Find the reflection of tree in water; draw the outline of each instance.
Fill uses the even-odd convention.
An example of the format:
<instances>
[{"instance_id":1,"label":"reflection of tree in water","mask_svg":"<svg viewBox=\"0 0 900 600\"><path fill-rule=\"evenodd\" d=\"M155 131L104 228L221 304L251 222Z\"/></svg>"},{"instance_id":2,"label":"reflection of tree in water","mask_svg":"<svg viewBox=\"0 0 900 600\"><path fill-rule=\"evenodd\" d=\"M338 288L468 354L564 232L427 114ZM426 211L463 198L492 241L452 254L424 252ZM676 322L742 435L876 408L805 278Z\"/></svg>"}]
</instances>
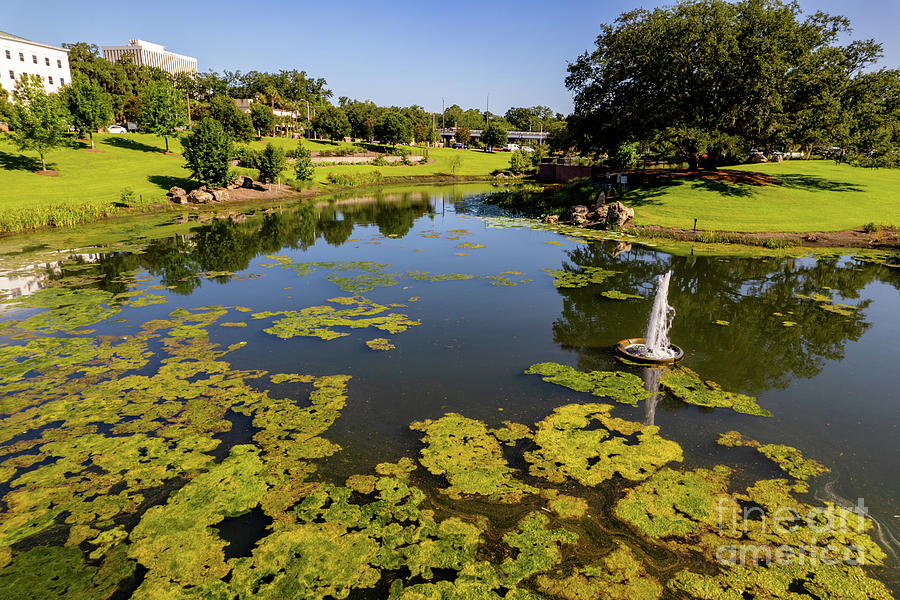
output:
<instances>
[{"instance_id":1,"label":"reflection of tree in water","mask_svg":"<svg viewBox=\"0 0 900 600\"><path fill-rule=\"evenodd\" d=\"M686 349L692 365L706 378L714 379L726 387L753 393L786 386L795 377L814 377L828 360L843 359L845 342L859 339L869 325L863 318L867 300L849 317L823 311L814 301L796 298L795 294L831 293L849 299L858 298L862 288L879 277L879 268L843 259L820 260L789 258L750 259L670 256L639 246L614 258L607 253L613 246L596 244L568 252L572 265L595 266L623 272L599 286L559 291L563 298L563 312L553 327L555 340L564 347L578 350L580 369L610 368L608 349L620 338L643 335L657 275L668 269L673 269L669 300L676 310L671 339ZM600 296L601 290L614 289L647 297L648 302L614 302ZM714 320L730 321L730 326L713 325ZM796 326L784 326L784 321L796 322Z\"/></svg>"},{"instance_id":2,"label":"reflection of tree in water","mask_svg":"<svg viewBox=\"0 0 900 600\"><path fill-rule=\"evenodd\" d=\"M337 247L350 238L355 227L375 225L383 235L403 236L408 233L418 218L430 213L430 206L420 192L400 195L380 195L359 199L358 203L345 201L339 205L329 204L321 206L306 203L280 211L251 216L242 224L228 219L218 219L193 229L191 234L154 240L139 254L122 253L102 256L96 265L96 270L106 275L103 287L115 292L123 292L128 286L122 281L114 282L118 275L141 268L160 278L163 285L172 286L175 293L190 294L201 283L194 275L204 272L236 272L244 270L255 256L276 253L285 248L309 248L320 238ZM223 275L212 279L225 284L231 276Z\"/></svg>"}]
</instances>

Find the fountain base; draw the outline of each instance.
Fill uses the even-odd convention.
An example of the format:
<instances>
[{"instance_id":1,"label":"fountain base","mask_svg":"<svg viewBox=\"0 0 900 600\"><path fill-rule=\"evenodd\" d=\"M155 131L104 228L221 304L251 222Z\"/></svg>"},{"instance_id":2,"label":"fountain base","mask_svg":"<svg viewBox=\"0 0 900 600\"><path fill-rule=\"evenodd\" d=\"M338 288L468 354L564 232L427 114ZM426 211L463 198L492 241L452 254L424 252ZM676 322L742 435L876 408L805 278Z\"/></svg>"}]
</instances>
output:
<instances>
[{"instance_id":1,"label":"fountain base","mask_svg":"<svg viewBox=\"0 0 900 600\"><path fill-rule=\"evenodd\" d=\"M655 356L646 349L645 342L645 338L628 338L617 342L616 351L621 355L633 361L649 364L672 364L678 362L683 358L684 354L683 350L674 344L669 347L670 353L666 356Z\"/></svg>"}]
</instances>

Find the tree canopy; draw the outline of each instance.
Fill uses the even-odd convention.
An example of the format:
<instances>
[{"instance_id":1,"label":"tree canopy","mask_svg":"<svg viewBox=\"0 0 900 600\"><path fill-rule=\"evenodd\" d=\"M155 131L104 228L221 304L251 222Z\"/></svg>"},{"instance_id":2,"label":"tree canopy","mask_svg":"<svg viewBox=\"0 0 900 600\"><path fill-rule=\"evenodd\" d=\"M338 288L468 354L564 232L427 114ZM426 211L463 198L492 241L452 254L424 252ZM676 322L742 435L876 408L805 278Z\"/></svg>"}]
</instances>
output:
<instances>
[{"instance_id":1,"label":"tree canopy","mask_svg":"<svg viewBox=\"0 0 900 600\"><path fill-rule=\"evenodd\" d=\"M897 116L896 96L884 98L884 92L896 89L898 71L867 71L880 56L881 46L872 40L838 43L850 29L848 20L820 12L804 17L797 4L773 0L691 0L660 9L628 11L602 27L594 48L569 65L566 85L575 95L575 109L567 124L574 141L582 152L609 152L622 142L635 141L680 153L695 167L706 156L708 167L745 157L751 147L773 150L787 146L851 146L859 153L882 150L887 139L898 142L898 129L885 126ZM864 134L872 122L880 122L878 140Z\"/></svg>"},{"instance_id":2,"label":"tree canopy","mask_svg":"<svg viewBox=\"0 0 900 600\"><path fill-rule=\"evenodd\" d=\"M184 100L181 93L177 91L168 80L157 80L147 86L140 98L141 111L140 113L141 125L144 130L164 138L167 152L169 151L168 137L174 134L175 128L186 124L186 109Z\"/></svg>"},{"instance_id":3,"label":"tree canopy","mask_svg":"<svg viewBox=\"0 0 900 600\"><path fill-rule=\"evenodd\" d=\"M88 133L92 150L94 148L93 133L100 127L108 125L112 117L112 105L109 94L103 91L97 82L90 80L84 73L76 72L73 76L72 84L64 90L63 97L65 105L71 117L72 125L82 133Z\"/></svg>"},{"instance_id":4,"label":"tree canopy","mask_svg":"<svg viewBox=\"0 0 900 600\"><path fill-rule=\"evenodd\" d=\"M12 139L20 150L33 150L39 154L42 166L42 170L46 171L45 153L64 144L64 134L67 127L64 110L56 94L49 95L45 92L42 80L39 75L23 75L17 82L13 96L14 100L11 110Z\"/></svg>"},{"instance_id":5,"label":"tree canopy","mask_svg":"<svg viewBox=\"0 0 900 600\"><path fill-rule=\"evenodd\" d=\"M397 112L391 111L384 113L377 121L375 127L375 134L380 142L393 145L399 144L409 143L412 136L412 126L405 116Z\"/></svg>"},{"instance_id":6,"label":"tree canopy","mask_svg":"<svg viewBox=\"0 0 900 600\"><path fill-rule=\"evenodd\" d=\"M226 185L229 179L229 163L234 153L232 140L219 122L209 117L205 117L195 124L190 133L183 139L184 157L194 180L211 187L220 187Z\"/></svg>"},{"instance_id":7,"label":"tree canopy","mask_svg":"<svg viewBox=\"0 0 900 600\"><path fill-rule=\"evenodd\" d=\"M487 148L503 146L507 143L507 131L499 122L491 122L483 131L481 135L481 142L484 143Z\"/></svg>"},{"instance_id":8,"label":"tree canopy","mask_svg":"<svg viewBox=\"0 0 900 600\"><path fill-rule=\"evenodd\" d=\"M329 105L320 109L316 117L315 124L316 130L333 141L351 135L351 127L349 119L343 109Z\"/></svg>"},{"instance_id":9,"label":"tree canopy","mask_svg":"<svg viewBox=\"0 0 900 600\"><path fill-rule=\"evenodd\" d=\"M255 102L250 106L251 111L250 115L253 127L257 131L260 136L269 134L273 131L275 124L275 116L271 108L259 102Z\"/></svg>"}]
</instances>

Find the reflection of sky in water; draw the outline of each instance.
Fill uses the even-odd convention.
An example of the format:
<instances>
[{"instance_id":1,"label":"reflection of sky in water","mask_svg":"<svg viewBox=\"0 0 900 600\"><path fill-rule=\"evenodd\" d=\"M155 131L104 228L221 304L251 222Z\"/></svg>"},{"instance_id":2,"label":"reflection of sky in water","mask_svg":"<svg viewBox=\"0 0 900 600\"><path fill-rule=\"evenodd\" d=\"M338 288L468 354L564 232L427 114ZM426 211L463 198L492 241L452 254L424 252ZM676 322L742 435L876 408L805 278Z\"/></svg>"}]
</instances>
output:
<instances>
[{"instance_id":1,"label":"reflection of sky in water","mask_svg":"<svg viewBox=\"0 0 900 600\"><path fill-rule=\"evenodd\" d=\"M686 351L685 365L727 389L759 396L759 404L776 415L764 418L687 406L663 394L635 407L616 406L615 415L660 425L662 434L683 444L688 467L728 462L728 453L714 443L719 433L734 429L765 443L787 443L833 468L813 483L814 492L852 499L862 496L887 528L896 532L900 501L897 389L900 381L895 345L900 336L900 272L847 259L749 259L670 256L638 245L626 249L613 242L580 243L546 231L489 227L479 217L456 214L452 201L461 197L426 188L405 195L383 196L377 204L346 199L338 206L287 208L283 214L257 215L240 224L220 219L190 234L151 242L142 254L103 255L96 264L110 279L127 270L143 271L174 290L155 291L167 297L170 304L124 310L120 316L133 320L163 318L176 306L241 305L258 310L295 310L347 294L325 279L331 272L324 268L304 277L269 265L268 253L299 261L370 261L389 264L386 272L420 271L485 275L521 270L525 275L507 275L512 281L532 280L513 287L495 286L481 279L432 283L403 279L396 286L377 288L363 295L377 302L408 304L399 310L423 324L393 336L365 329L331 342L307 338L279 340L260 331L262 323L250 320L247 329L210 328L214 341L226 344L247 340L248 347L229 356L234 368L320 374L351 374L349 405L327 436L345 448L322 469L339 477L418 450L418 437L408 430L408 423L452 411L495 424L507 419L532 424L561 403L591 398L522 374L530 364L553 360L585 370L622 368L611 352L616 340L644 334L657 274L673 269L669 301L676 309L671 339ZM597 266L622 272L596 287L557 291L543 268L558 269L565 265ZM820 293L859 308L849 317L823 311L815 302L794 295ZM389 337L398 349L373 353L363 342L374 337ZM196 273L215 271L263 274L259 279L230 280L228 275L193 277ZM611 289L643 296L643 300L610 301L599 293ZM640 368L647 390L658 390L658 370ZM465 241L485 248L458 248Z\"/></svg>"}]
</instances>

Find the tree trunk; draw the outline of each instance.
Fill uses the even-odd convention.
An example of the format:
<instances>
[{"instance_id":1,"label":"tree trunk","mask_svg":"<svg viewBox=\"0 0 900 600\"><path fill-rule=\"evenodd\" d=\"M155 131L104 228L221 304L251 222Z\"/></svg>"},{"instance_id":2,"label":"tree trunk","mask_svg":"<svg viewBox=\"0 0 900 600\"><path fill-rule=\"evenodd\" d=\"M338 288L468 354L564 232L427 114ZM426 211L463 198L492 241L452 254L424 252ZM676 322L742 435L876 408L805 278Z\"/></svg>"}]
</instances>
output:
<instances>
[{"instance_id":1,"label":"tree trunk","mask_svg":"<svg viewBox=\"0 0 900 600\"><path fill-rule=\"evenodd\" d=\"M46 165L43 153L40 153L40 156L42 164L42 170L44 171L48 170L46 168Z\"/></svg>"},{"instance_id":2,"label":"tree trunk","mask_svg":"<svg viewBox=\"0 0 900 600\"><path fill-rule=\"evenodd\" d=\"M165 143L165 152L168 153L169 153L169 149L168 138L166 137L164 137Z\"/></svg>"},{"instance_id":3,"label":"tree trunk","mask_svg":"<svg viewBox=\"0 0 900 600\"><path fill-rule=\"evenodd\" d=\"M94 149L93 132L89 132L89 135L91 150L95 150Z\"/></svg>"},{"instance_id":4,"label":"tree trunk","mask_svg":"<svg viewBox=\"0 0 900 600\"><path fill-rule=\"evenodd\" d=\"M691 155L687 157L688 166L688 170L693 171L698 170L698 157L695 155Z\"/></svg>"}]
</instances>

